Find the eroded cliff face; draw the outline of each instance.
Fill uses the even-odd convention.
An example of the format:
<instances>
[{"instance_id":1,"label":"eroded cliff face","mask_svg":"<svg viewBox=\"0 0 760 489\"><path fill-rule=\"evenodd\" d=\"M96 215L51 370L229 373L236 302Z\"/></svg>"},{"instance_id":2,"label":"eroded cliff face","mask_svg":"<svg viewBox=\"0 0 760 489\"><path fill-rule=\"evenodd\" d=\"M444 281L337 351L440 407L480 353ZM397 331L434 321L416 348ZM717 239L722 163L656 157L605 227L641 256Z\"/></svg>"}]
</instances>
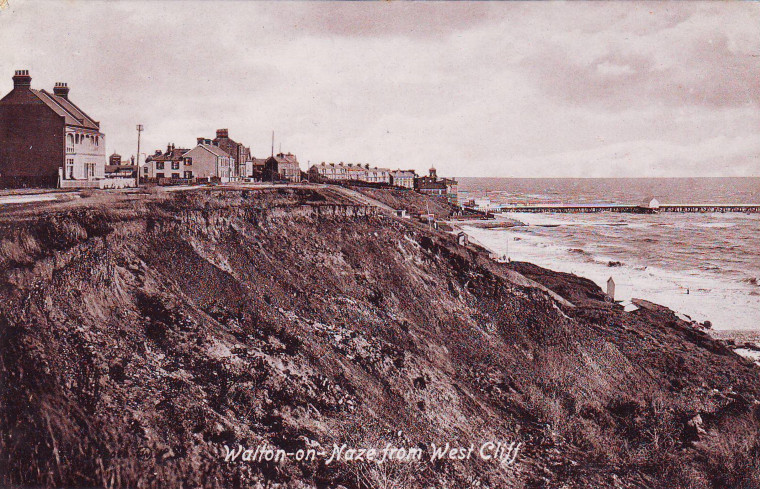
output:
<instances>
[{"instance_id":1,"label":"eroded cliff face","mask_svg":"<svg viewBox=\"0 0 760 489\"><path fill-rule=\"evenodd\" d=\"M0 484L57 487L253 487L267 481L295 487L758 487L758 371L701 332L692 330L667 311L645 309L629 314L602 301L590 283L523 265L521 270L577 305L560 301L473 249L459 248L450 237L379 215L326 191L284 189L253 191L195 191L103 208L84 206L1 223L0 288ZM420 447L426 454L422 462L396 464L300 462L224 462L225 447L254 447L263 442L286 450L346 443L358 447ZM426 463L433 444L480 445L486 441L523 442L520 456L511 467L479 459Z\"/></svg>"}]
</instances>

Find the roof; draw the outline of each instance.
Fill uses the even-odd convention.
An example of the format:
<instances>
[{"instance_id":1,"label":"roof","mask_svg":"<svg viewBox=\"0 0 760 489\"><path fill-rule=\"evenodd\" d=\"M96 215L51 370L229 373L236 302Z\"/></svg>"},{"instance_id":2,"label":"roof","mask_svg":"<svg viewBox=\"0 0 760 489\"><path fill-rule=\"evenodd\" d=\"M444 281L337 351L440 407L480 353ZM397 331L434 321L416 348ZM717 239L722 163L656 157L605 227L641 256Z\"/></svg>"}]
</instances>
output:
<instances>
[{"instance_id":1,"label":"roof","mask_svg":"<svg viewBox=\"0 0 760 489\"><path fill-rule=\"evenodd\" d=\"M217 146L203 144L199 144L198 147L200 147L208 151L218 157L224 157L231 158L231 155L230 155L226 152Z\"/></svg>"},{"instance_id":2,"label":"roof","mask_svg":"<svg viewBox=\"0 0 760 489\"><path fill-rule=\"evenodd\" d=\"M447 189L446 184L440 181L435 181L437 182L420 182L418 185L418 189L441 189L445 190Z\"/></svg>"},{"instance_id":3,"label":"roof","mask_svg":"<svg viewBox=\"0 0 760 489\"><path fill-rule=\"evenodd\" d=\"M74 104L65 98L58 96L42 90L31 89L32 92L49 107L59 115L63 116L67 125L73 125L95 130L99 130L99 123L91 118Z\"/></svg>"},{"instance_id":4,"label":"roof","mask_svg":"<svg viewBox=\"0 0 760 489\"><path fill-rule=\"evenodd\" d=\"M280 153L276 155L275 155L269 158L273 158L279 163L287 163L296 164L298 163L295 155L291 154L292 153L284 154Z\"/></svg>"},{"instance_id":5,"label":"roof","mask_svg":"<svg viewBox=\"0 0 760 489\"><path fill-rule=\"evenodd\" d=\"M177 160L181 159L183 155L189 151L189 149L181 148L173 148L173 149L162 154L149 155L145 161L168 161Z\"/></svg>"}]
</instances>

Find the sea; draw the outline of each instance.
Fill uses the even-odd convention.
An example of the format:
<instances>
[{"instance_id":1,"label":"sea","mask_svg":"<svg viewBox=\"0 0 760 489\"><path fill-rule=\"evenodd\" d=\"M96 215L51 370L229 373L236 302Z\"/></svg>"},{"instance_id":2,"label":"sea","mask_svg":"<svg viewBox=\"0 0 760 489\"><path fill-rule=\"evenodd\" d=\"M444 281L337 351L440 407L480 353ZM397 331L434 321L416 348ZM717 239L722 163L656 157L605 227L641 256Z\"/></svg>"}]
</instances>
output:
<instances>
[{"instance_id":1,"label":"sea","mask_svg":"<svg viewBox=\"0 0 760 489\"><path fill-rule=\"evenodd\" d=\"M518 221L523 224L507 228L488 229L466 224L462 227L477 242L499 255L507 254L511 260L531 262L549 269L571 273L591 279L604 290L610 276L615 281L615 300L645 299L669 307L686 319L700 322L709 321L713 329L726 333L737 330L760 339L760 214L740 213L677 213L633 214L605 213L551 214L514 213L498 214L497 219ZM459 201L484 197L497 204L638 204L655 197L662 204L760 204L760 178L550 179L459 178Z\"/></svg>"}]
</instances>

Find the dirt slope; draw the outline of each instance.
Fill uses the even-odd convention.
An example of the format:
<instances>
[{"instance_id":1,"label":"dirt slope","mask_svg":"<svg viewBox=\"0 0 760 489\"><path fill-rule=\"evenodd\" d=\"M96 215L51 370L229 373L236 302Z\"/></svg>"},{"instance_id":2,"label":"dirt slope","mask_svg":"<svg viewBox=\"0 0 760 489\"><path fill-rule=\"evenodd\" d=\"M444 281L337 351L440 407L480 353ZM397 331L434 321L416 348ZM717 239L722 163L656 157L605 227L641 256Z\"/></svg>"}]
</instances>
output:
<instances>
[{"instance_id":1,"label":"dirt slope","mask_svg":"<svg viewBox=\"0 0 760 489\"><path fill-rule=\"evenodd\" d=\"M603 302L588 282L536 268L522 270L578 306L565 306L538 288L514 284L507 270L473 249L461 249L448 237L346 205L317 190L186 191L111 205L81 206L0 224L0 485L59 487L253 487L268 480L289 487L726 487L758 487L758 370L702 333L691 329L667 311L642 309L630 314ZM287 450L345 442L358 446L419 446L429 455L432 443L480 444L491 440L524 442L518 461L509 467L482 460L385 464L302 462L224 463L224 445L254 446L264 441Z\"/></svg>"}]
</instances>

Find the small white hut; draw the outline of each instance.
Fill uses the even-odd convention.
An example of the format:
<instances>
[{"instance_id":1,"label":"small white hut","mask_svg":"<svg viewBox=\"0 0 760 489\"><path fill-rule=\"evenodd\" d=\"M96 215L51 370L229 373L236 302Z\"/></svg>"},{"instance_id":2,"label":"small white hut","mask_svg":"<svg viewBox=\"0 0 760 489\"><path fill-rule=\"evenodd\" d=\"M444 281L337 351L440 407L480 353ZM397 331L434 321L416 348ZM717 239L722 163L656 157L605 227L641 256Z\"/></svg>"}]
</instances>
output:
<instances>
[{"instance_id":1,"label":"small white hut","mask_svg":"<svg viewBox=\"0 0 760 489\"><path fill-rule=\"evenodd\" d=\"M607 282L607 296L608 296L610 300L614 302L615 298L615 283L612 277L610 277Z\"/></svg>"},{"instance_id":2,"label":"small white hut","mask_svg":"<svg viewBox=\"0 0 760 489\"><path fill-rule=\"evenodd\" d=\"M651 197L644 199L644 201L638 206L642 208L654 210L659 209L660 205L659 201L655 198Z\"/></svg>"}]
</instances>

